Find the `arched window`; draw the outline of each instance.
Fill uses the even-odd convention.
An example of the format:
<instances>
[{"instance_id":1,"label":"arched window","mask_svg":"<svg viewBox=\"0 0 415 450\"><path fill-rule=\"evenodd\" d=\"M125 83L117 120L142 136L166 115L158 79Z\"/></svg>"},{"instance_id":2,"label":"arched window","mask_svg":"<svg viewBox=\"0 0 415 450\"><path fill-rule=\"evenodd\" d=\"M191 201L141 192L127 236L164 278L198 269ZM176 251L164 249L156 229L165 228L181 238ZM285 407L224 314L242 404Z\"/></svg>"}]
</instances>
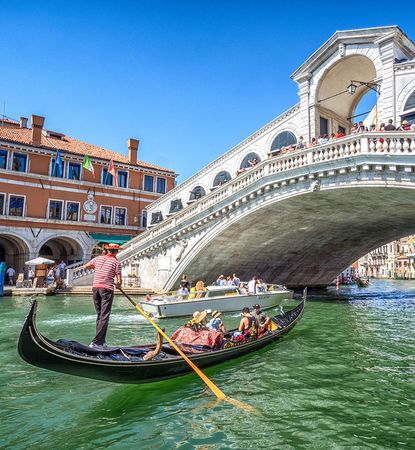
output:
<instances>
[{"instance_id":1,"label":"arched window","mask_svg":"<svg viewBox=\"0 0 415 450\"><path fill-rule=\"evenodd\" d=\"M251 152L246 155L241 163L240 168L241 169L246 169L255 165L261 161L260 157L255 152Z\"/></svg>"},{"instance_id":2,"label":"arched window","mask_svg":"<svg viewBox=\"0 0 415 450\"><path fill-rule=\"evenodd\" d=\"M413 91L407 100L405 104L404 111L403 115L401 117L401 122L406 119L410 124L415 123L415 91Z\"/></svg>"},{"instance_id":3,"label":"arched window","mask_svg":"<svg viewBox=\"0 0 415 450\"><path fill-rule=\"evenodd\" d=\"M291 132L287 131L282 131L284 132L279 133L276 137L272 143L271 148L271 152L276 152L282 148L288 146L297 144L297 139L295 135Z\"/></svg>"},{"instance_id":4,"label":"arched window","mask_svg":"<svg viewBox=\"0 0 415 450\"><path fill-rule=\"evenodd\" d=\"M180 211L183 207L182 200L180 199L174 199L176 200L172 200L171 203L169 213L172 213Z\"/></svg>"},{"instance_id":5,"label":"arched window","mask_svg":"<svg viewBox=\"0 0 415 450\"><path fill-rule=\"evenodd\" d=\"M409 97L405 104L404 111L406 111L410 110L415 109L415 91L413 91Z\"/></svg>"},{"instance_id":6,"label":"arched window","mask_svg":"<svg viewBox=\"0 0 415 450\"><path fill-rule=\"evenodd\" d=\"M215 177L213 183L213 187L219 186L227 182L231 179L231 175L226 171L220 171Z\"/></svg>"},{"instance_id":7,"label":"arched window","mask_svg":"<svg viewBox=\"0 0 415 450\"><path fill-rule=\"evenodd\" d=\"M151 225L159 223L163 220L163 216L161 212L160 211L152 213L151 224Z\"/></svg>"},{"instance_id":8,"label":"arched window","mask_svg":"<svg viewBox=\"0 0 415 450\"><path fill-rule=\"evenodd\" d=\"M190 196L189 201L196 200L197 200L201 198L206 195L205 189L201 186L197 186L190 192Z\"/></svg>"}]
</instances>

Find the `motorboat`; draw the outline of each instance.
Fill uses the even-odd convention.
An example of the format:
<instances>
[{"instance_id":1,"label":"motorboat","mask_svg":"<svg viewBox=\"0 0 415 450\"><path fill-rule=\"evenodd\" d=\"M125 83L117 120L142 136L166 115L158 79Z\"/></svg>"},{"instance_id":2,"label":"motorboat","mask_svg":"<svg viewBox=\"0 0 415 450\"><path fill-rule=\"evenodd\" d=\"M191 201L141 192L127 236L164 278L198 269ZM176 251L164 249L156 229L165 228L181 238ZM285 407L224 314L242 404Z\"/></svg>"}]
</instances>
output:
<instances>
[{"instance_id":1,"label":"motorboat","mask_svg":"<svg viewBox=\"0 0 415 450\"><path fill-rule=\"evenodd\" d=\"M267 285L265 292L249 293L241 293L241 290L236 286L208 286L205 291L200 291L184 295L179 291L162 295L151 296L147 296L145 300L139 301L140 305L145 312L155 318L166 318L186 316L191 316L195 311L210 310L212 311L217 310L223 312L233 312L240 311L245 307L251 308L254 304L259 304L263 310L269 309L281 305L284 300L292 299L293 295L293 291L287 289L276 285Z\"/></svg>"}]
</instances>

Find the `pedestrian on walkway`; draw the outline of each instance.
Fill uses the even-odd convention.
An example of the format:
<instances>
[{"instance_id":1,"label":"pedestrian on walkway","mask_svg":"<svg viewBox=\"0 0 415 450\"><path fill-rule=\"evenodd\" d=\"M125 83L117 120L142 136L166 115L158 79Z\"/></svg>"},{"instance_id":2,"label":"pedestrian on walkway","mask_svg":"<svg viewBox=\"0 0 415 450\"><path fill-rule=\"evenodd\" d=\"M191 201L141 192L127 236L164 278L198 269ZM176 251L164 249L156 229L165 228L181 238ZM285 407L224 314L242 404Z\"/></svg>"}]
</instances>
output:
<instances>
[{"instance_id":1,"label":"pedestrian on walkway","mask_svg":"<svg viewBox=\"0 0 415 450\"><path fill-rule=\"evenodd\" d=\"M83 269L95 269L93 281L93 299L97 315L96 324L96 334L90 345L91 348L96 348L100 349L106 347L105 340L110 317L114 294L114 280L116 277L116 286L120 288L122 284L121 271L121 265L117 259L116 256L120 248L118 244L112 243L105 245L106 254L98 256L85 265Z\"/></svg>"}]
</instances>

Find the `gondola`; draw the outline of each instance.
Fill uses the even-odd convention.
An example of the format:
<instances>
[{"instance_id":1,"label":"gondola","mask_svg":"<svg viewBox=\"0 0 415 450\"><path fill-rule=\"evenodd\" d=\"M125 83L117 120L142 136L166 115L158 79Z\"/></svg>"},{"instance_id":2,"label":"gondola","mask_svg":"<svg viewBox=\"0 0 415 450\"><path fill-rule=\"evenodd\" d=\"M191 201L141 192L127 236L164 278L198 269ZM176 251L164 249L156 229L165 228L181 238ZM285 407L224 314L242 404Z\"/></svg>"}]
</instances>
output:
<instances>
[{"instance_id":1,"label":"gondola","mask_svg":"<svg viewBox=\"0 0 415 450\"><path fill-rule=\"evenodd\" d=\"M367 277L361 277L356 280L357 287L368 287L369 285L369 278Z\"/></svg>"},{"instance_id":2,"label":"gondola","mask_svg":"<svg viewBox=\"0 0 415 450\"><path fill-rule=\"evenodd\" d=\"M137 384L158 381L182 375L192 371L188 364L177 353L170 345L162 345L159 353L154 351L158 345L119 347L112 347L101 350L96 350L77 342L63 339L52 341L41 334L37 329L36 320L37 301L34 300L29 313L21 332L18 344L18 351L23 360L35 366L54 371L94 379L118 383ZM255 351L275 341L284 335L296 325L303 315L305 299L293 309L275 316L271 319L273 331L268 331L259 338L249 337L240 342L236 342L230 339L225 339L220 349L204 350L182 346L182 351L200 368L211 366ZM157 354L151 359L146 360L145 356L150 352Z\"/></svg>"}]
</instances>

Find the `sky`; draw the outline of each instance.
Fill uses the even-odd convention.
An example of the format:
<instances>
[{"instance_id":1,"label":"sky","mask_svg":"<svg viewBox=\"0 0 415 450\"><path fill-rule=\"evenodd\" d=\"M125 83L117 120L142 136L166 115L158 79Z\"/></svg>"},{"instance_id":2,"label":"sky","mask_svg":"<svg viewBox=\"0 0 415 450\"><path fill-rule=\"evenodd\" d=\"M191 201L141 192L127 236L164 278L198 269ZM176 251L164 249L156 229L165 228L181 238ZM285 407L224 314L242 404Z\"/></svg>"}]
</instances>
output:
<instances>
[{"instance_id":1,"label":"sky","mask_svg":"<svg viewBox=\"0 0 415 450\"><path fill-rule=\"evenodd\" d=\"M415 21L407 8L392 8L390 2L336 4L314 1L283 2L260 0L212 0L92 1L23 1L13 2L0 0L0 26L2 31L0 83L0 113L13 118L35 114L45 116L45 127L102 147L125 154L127 150L126 140L131 137L140 139L139 159L177 171L181 182L298 102L297 86L289 76L337 30L393 25L399 25L408 36L415 41Z\"/></svg>"}]
</instances>

